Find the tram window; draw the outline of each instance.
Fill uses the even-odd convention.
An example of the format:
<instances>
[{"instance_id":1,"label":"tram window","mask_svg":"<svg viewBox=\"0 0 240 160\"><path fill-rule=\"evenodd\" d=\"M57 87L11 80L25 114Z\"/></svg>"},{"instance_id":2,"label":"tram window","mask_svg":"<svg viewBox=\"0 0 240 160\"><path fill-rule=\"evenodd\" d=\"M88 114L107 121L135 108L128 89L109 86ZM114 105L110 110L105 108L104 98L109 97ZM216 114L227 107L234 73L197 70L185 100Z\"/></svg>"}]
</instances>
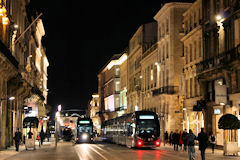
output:
<instances>
[{"instance_id":1,"label":"tram window","mask_svg":"<svg viewBox=\"0 0 240 160\"><path fill-rule=\"evenodd\" d=\"M131 136L133 133L133 128L131 123L128 123L127 126L127 132L128 134L126 135Z\"/></svg>"},{"instance_id":2,"label":"tram window","mask_svg":"<svg viewBox=\"0 0 240 160\"><path fill-rule=\"evenodd\" d=\"M123 124L120 124L119 127L120 135L124 135L124 128Z\"/></svg>"}]
</instances>

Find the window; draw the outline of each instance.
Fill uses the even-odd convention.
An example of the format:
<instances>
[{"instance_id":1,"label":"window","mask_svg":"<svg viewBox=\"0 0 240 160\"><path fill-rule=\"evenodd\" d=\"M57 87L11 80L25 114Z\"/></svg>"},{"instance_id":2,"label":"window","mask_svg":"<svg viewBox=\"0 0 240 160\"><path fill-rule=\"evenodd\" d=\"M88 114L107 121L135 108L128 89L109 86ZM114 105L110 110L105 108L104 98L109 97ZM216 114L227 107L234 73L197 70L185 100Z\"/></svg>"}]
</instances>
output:
<instances>
[{"instance_id":1,"label":"window","mask_svg":"<svg viewBox=\"0 0 240 160\"><path fill-rule=\"evenodd\" d=\"M197 25L197 22L196 11L194 11L194 27L198 26Z\"/></svg>"},{"instance_id":2,"label":"window","mask_svg":"<svg viewBox=\"0 0 240 160\"><path fill-rule=\"evenodd\" d=\"M166 70L166 86L170 85L169 84L169 72L170 71Z\"/></svg>"},{"instance_id":3,"label":"window","mask_svg":"<svg viewBox=\"0 0 240 160\"><path fill-rule=\"evenodd\" d=\"M115 68L115 76L120 76L120 68Z\"/></svg>"},{"instance_id":4,"label":"window","mask_svg":"<svg viewBox=\"0 0 240 160\"><path fill-rule=\"evenodd\" d=\"M194 81L194 86L195 94L196 98L198 95L198 87L197 82L198 84L197 79L195 76Z\"/></svg>"},{"instance_id":5,"label":"window","mask_svg":"<svg viewBox=\"0 0 240 160\"><path fill-rule=\"evenodd\" d=\"M37 48L36 51L36 57L35 61L36 67L40 73L41 71L41 59L42 55L39 48Z\"/></svg>"},{"instance_id":6,"label":"window","mask_svg":"<svg viewBox=\"0 0 240 160\"><path fill-rule=\"evenodd\" d=\"M154 65L154 87L156 87L157 79L157 67L158 66Z\"/></svg>"},{"instance_id":7,"label":"window","mask_svg":"<svg viewBox=\"0 0 240 160\"><path fill-rule=\"evenodd\" d=\"M153 79L153 65L151 65L151 75L150 78L152 82Z\"/></svg>"},{"instance_id":8,"label":"window","mask_svg":"<svg viewBox=\"0 0 240 160\"><path fill-rule=\"evenodd\" d=\"M150 78L151 82L150 80L151 88L153 88L153 84L154 82L153 79L154 81L153 77L154 79L153 71L153 65L151 65L150 76Z\"/></svg>"},{"instance_id":9,"label":"window","mask_svg":"<svg viewBox=\"0 0 240 160\"><path fill-rule=\"evenodd\" d=\"M164 62L165 59L165 46L163 44L162 51L162 58Z\"/></svg>"},{"instance_id":10,"label":"window","mask_svg":"<svg viewBox=\"0 0 240 160\"><path fill-rule=\"evenodd\" d=\"M165 24L162 25L163 33L162 31L163 36L165 36L165 32L166 32L165 28Z\"/></svg>"},{"instance_id":11,"label":"window","mask_svg":"<svg viewBox=\"0 0 240 160\"><path fill-rule=\"evenodd\" d=\"M118 92L120 91L120 81L116 81L115 84L115 91Z\"/></svg>"},{"instance_id":12,"label":"window","mask_svg":"<svg viewBox=\"0 0 240 160\"><path fill-rule=\"evenodd\" d=\"M198 59L197 58L197 44L195 40L194 42L194 60Z\"/></svg>"},{"instance_id":13,"label":"window","mask_svg":"<svg viewBox=\"0 0 240 160\"><path fill-rule=\"evenodd\" d=\"M201 42L201 37L199 40L199 57L203 56L202 55Z\"/></svg>"},{"instance_id":14,"label":"window","mask_svg":"<svg viewBox=\"0 0 240 160\"><path fill-rule=\"evenodd\" d=\"M186 91L185 89L186 94L186 98L189 98L188 89L188 79L186 79L185 83L185 87Z\"/></svg>"},{"instance_id":15,"label":"window","mask_svg":"<svg viewBox=\"0 0 240 160\"><path fill-rule=\"evenodd\" d=\"M168 42L166 45L166 58L170 57L169 56L169 52L168 54L169 50L168 52L169 47L168 49Z\"/></svg>"},{"instance_id":16,"label":"window","mask_svg":"<svg viewBox=\"0 0 240 160\"><path fill-rule=\"evenodd\" d=\"M167 18L166 23L166 34L168 34L169 30L169 20Z\"/></svg>"},{"instance_id":17,"label":"window","mask_svg":"<svg viewBox=\"0 0 240 160\"><path fill-rule=\"evenodd\" d=\"M161 32L161 27L159 27L159 37L161 38L162 37Z\"/></svg>"},{"instance_id":18,"label":"window","mask_svg":"<svg viewBox=\"0 0 240 160\"><path fill-rule=\"evenodd\" d=\"M163 87L165 87L165 72L163 70L162 74L163 72L162 76L163 74Z\"/></svg>"},{"instance_id":19,"label":"window","mask_svg":"<svg viewBox=\"0 0 240 160\"><path fill-rule=\"evenodd\" d=\"M188 47L185 47L185 54L186 64L188 64Z\"/></svg>"},{"instance_id":20,"label":"window","mask_svg":"<svg viewBox=\"0 0 240 160\"><path fill-rule=\"evenodd\" d=\"M192 44L190 44L190 51L189 55L190 57L190 61L188 62L192 62Z\"/></svg>"},{"instance_id":21,"label":"window","mask_svg":"<svg viewBox=\"0 0 240 160\"><path fill-rule=\"evenodd\" d=\"M190 98L193 97L193 91L192 93L193 87L193 80L194 79L190 78Z\"/></svg>"}]
</instances>

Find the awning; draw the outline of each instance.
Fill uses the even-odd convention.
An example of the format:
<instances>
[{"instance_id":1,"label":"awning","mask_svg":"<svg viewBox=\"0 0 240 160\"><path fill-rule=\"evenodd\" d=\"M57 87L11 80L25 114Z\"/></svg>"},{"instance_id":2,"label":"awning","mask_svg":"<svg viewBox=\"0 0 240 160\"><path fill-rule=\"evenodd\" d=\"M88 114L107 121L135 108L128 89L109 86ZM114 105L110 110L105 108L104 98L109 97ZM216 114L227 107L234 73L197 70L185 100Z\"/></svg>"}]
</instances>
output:
<instances>
[{"instance_id":1,"label":"awning","mask_svg":"<svg viewBox=\"0 0 240 160\"><path fill-rule=\"evenodd\" d=\"M34 117L26 117L23 121L23 128L38 128L38 124L39 124L38 118Z\"/></svg>"},{"instance_id":2,"label":"awning","mask_svg":"<svg viewBox=\"0 0 240 160\"><path fill-rule=\"evenodd\" d=\"M231 114L226 114L222 116L219 120L218 125L219 129L223 129L227 130L236 129L234 130L239 129L240 129L240 122L236 116Z\"/></svg>"}]
</instances>

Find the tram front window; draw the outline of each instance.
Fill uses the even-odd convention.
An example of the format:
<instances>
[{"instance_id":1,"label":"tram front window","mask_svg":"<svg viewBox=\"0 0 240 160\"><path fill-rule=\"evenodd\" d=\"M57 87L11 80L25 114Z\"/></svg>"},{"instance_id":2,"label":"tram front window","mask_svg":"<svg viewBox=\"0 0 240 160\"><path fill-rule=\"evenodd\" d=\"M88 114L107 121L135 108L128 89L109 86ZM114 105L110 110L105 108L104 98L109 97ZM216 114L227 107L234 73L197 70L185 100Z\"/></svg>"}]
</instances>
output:
<instances>
[{"instance_id":1,"label":"tram front window","mask_svg":"<svg viewBox=\"0 0 240 160\"><path fill-rule=\"evenodd\" d=\"M156 137L156 123L154 123L154 120L143 120L139 121L139 122L137 126L137 135L140 137L152 137L152 135L155 135Z\"/></svg>"},{"instance_id":2,"label":"tram front window","mask_svg":"<svg viewBox=\"0 0 240 160\"><path fill-rule=\"evenodd\" d=\"M91 133L92 131L91 127L89 126L81 126L83 127L79 127L79 132L84 132Z\"/></svg>"}]
</instances>

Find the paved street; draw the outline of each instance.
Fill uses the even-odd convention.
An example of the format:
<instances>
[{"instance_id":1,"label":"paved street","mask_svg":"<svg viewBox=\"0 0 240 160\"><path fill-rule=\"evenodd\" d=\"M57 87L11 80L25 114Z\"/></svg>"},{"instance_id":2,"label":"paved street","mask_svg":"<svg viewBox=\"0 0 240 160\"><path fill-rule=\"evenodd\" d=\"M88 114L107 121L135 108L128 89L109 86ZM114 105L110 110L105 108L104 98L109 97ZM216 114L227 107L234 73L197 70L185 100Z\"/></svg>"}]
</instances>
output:
<instances>
[{"instance_id":1,"label":"paved street","mask_svg":"<svg viewBox=\"0 0 240 160\"><path fill-rule=\"evenodd\" d=\"M48 146L44 146L33 151L27 151L22 148L21 152L17 153L13 150L3 151L0 152L0 160L44 160L48 159L53 160L187 160L187 153L179 151L180 152L173 151L172 147L168 145L164 147L164 146L154 149L130 149L124 146L113 144L102 143L88 144L80 144L74 145L70 142L62 142L57 145L59 146L55 150L53 145ZM235 160L240 159L240 157L228 156L223 156L222 150L216 150L214 155L210 152L209 148L206 153L206 160L214 160L231 159ZM201 160L199 152L196 147L196 160ZM7 152L9 154L7 157Z\"/></svg>"}]
</instances>

